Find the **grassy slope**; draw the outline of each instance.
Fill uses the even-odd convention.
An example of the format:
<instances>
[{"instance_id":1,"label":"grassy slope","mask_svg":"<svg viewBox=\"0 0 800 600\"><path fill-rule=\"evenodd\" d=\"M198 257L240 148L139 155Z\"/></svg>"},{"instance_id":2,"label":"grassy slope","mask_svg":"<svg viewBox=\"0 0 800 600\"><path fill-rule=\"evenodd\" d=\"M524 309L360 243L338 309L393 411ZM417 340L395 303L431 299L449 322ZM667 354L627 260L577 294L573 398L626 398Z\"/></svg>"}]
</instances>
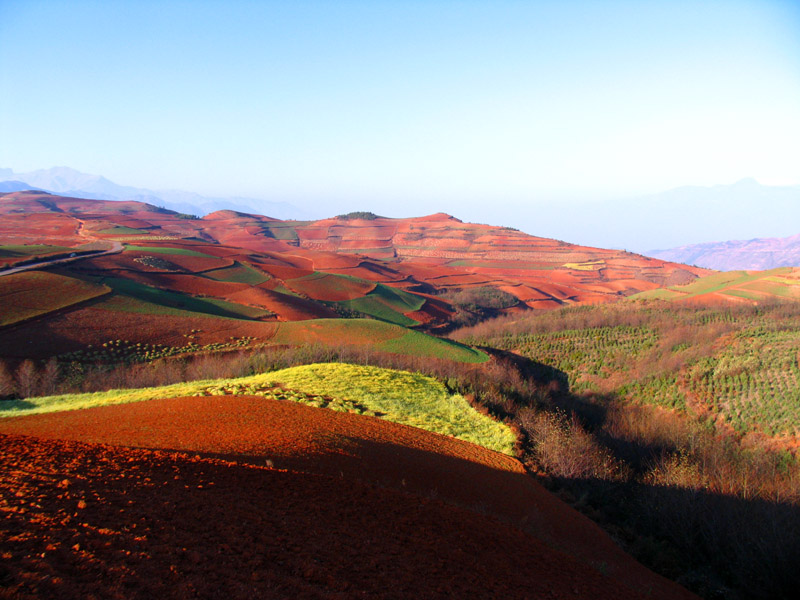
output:
<instances>
[{"instance_id":1,"label":"grassy slope","mask_svg":"<svg viewBox=\"0 0 800 600\"><path fill-rule=\"evenodd\" d=\"M413 312L421 309L424 304L425 299L417 295L384 285L379 283L373 291L362 297L336 303L346 308L363 313L388 322L407 327L418 325L419 322L404 315L404 313Z\"/></svg>"},{"instance_id":2,"label":"grassy slope","mask_svg":"<svg viewBox=\"0 0 800 600\"><path fill-rule=\"evenodd\" d=\"M0 407L0 417L79 409L112 404L141 401L159 398L227 393L275 395L275 383L311 395L331 397L327 402L346 410L352 407L371 412L391 421L462 439L511 455L516 436L507 426L475 411L462 396L449 393L442 383L432 378L413 373L373 367L333 363L302 366L237 379L191 382L155 388L63 395L4 402ZM284 394L285 399L304 400L303 394Z\"/></svg>"}]
</instances>

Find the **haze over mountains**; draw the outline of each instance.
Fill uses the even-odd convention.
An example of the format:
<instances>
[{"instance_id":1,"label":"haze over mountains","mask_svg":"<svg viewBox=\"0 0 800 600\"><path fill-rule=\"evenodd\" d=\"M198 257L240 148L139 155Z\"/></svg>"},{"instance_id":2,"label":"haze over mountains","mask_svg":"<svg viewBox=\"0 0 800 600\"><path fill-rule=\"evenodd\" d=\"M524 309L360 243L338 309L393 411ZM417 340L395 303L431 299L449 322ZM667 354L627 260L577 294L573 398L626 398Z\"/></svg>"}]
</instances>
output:
<instances>
[{"instance_id":1,"label":"haze over mountains","mask_svg":"<svg viewBox=\"0 0 800 600\"><path fill-rule=\"evenodd\" d=\"M729 185L717 185L709 187L686 186L642 197L586 204L564 216L566 226L587 232L586 239L570 239L589 245L626 249L650 255L657 250L717 241L790 236L799 232L800 214L800 186L766 186L749 177Z\"/></svg>"},{"instance_id":2,"label":"haze over mountains","mask_svg":"<svg viewBox=\"0 0 800 600\"><path fill-rule=\"evenodd\" d=\"M264 212L276 218L287 219L301 219L309 216L306 211L285 202L273 202L242 197L221 198L217 197L207 197L196 193L178 190L153 190L117 184L101 176L88 174L66 167L54 167L23 173L17 173L8 168L0 168L0 192L9 192L36 189L74 197L102 200L135 200L152 204L180 212L200 216L219 210L225 209L249 212Z\"/></svg>"},{"instance_id":3,"label":"haze over mountains","mask_svg":"<svg viewBox=\"0 0 800 600\"><path fill-rule=\"evenodd\" d=\"M502 226L513 225L530 234L595 247L625 249L662 259L717 269L762 269L798 265L797 236L800 219L800 186L767 186L749 177L733 184L708 187L687 186L647 196L598 202L575 202L538 200L523 208L502 202L490 203L493 212L484 214L446 201L432 208L465 217L470 221ZM242 197L208 197L197 193L175 190L154 190L117 184L102 176L83 173L67 167L56 167L23 173L0 167L0 193L36 189L73 197L107 200L136 200L199 216L222 210L260 214L279 219L309 220L348 211L347 207L331 202L322 215L317 208L324 200L301 206ZM410 216L399 213L404 208L385 210L384 204L376 197L374 205L362 207L389 216Z\"/></svg>"},{"instance_id":4,"label":"haze over mountains","mask_svg":"<svg viewBox=\"0 0 800 600\"><path fill-rule=\"evenodd\" d=\"M800 234L782 238L759 238L748 240L736 240L688 245L671 249L650 252L649 255L663 260L695 265L722 271L737 270L765 270L780 267L792 267L800 265Z\"/></svg>"}]
</instances>

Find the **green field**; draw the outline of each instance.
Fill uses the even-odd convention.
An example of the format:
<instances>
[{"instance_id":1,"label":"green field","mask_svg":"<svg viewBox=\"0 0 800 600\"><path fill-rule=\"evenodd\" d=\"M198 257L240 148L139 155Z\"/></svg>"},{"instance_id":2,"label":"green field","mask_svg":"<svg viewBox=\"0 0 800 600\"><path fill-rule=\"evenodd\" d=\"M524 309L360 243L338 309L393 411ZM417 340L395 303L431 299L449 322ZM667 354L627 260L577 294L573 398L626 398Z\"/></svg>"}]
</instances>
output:
<instances>
[{"instance_id":1,"label":"green field","mask_svg":"<svg viewBox=\"0 0 800 600\"><path fill-rule=\"evenodd\" d=\"M0 409L0 417L89 408L99 406L164 398L198 395L233 394L262 395L320 405L328 405L339 410L370 413L394 422L465 440L499 452L512 454L516 437L509 427L474 410L463 396L450 393L442 383L432 378L418 374L375 367L330 363L302 366L236 379L190 382L161 387L30 398L23 401L6 401ZM297 392L293 393L275 389L278 385ZM328 397L323 403L319 397Z\"/></svg>"},{"instance_id":2,"label":"green field","mask_svg":"<svg viewBox=\"0 0 800 600\"><path fill-rule=\"evenodd\" d=\"M163 290L121 278L110 278L100 280L105 284L112 288L116 293L142 301L132 312L148 312L148 306L164 307L219 317L253 320L272 315L270 311L212 298L200 298L177 292ZM156 308L153 314L165 314L161 308Z\"/></svg>"},{"instance_id":3,"label":"green field","mask_svg":"<svg viewBox=\"0 0 800 600\"><path fill-rule=\"evenodd\" d=\"M400 289L394 288L378 283L374 290L365 296L351 300L337 302L336 304L344 308L362 313L392 323L406 327L418 325L419 322L404 315L404 313L417 311L425 304L425 298L410 293Z\"/></svg>"},{"instance_id":4,"label":"green field","mask_svg":"<svg viewBox=\"0 0 800 600\"><path fill-rule=\"evenodd\" d=\"M148 230L132 228L123 226L116 226L111 228L105 229L98 231L98 233L108 235L145 235L151 233Z\"/></svg>"},{"instance_id":5,"label":"green field","mask_svg":"<svg viewBox=\"0 0 800 600\"><path fill-rule=\"evenodd\" d=\"M130 251L147 252L161 254L165 254L189 256L212 258L216 258L210 255L192 250L184 248L163 247L159 246L154 247L150 246L140 246L126 245L125 250Z\"/></svg>"}]
</instances>

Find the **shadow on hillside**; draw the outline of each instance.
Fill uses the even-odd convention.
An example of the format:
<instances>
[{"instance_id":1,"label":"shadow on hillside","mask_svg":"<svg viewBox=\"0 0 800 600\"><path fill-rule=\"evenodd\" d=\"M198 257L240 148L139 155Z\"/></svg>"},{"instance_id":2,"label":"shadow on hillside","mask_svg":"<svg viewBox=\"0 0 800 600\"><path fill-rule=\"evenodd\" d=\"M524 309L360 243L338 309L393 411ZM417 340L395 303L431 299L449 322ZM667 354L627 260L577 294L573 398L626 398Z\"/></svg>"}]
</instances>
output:
<instances>
[{"instance_id":1,"label":"shadow on hillside","mask_svg":"<svg viewBox=\"0 0 800 600\"><path fill-rule=\"evenodd\" d=\"M558 390L569 393L569 381L566 373L552 366L538 362L510 351L502 350L487 346L480 346L479 349L485 352L500 362L512 368L524 379L532 380L539 386L551 386L555 383Z\"/></svg>"},{"instance_id":2,"label":"shadow on hillside","mask_svg":"<svg viewBox=\"0 0 800 600\"><path fill-rule=\"evenodd\" d=\"M800 583L800 507L791 503L739 498L698 489L649 485L636 482L612 483L596 479L554 478L555 486L562 490L560 495L609 529L634 557L663 575L678 582L706 598L742 599L746 598L795 599Z\"/></svg>"},{"instance_id":3,"label":"shadow on hillside","mask_svg":"<svg viewBox=\"0 0 800 600\"><path fill-rule=\"evenodd\" d=\"M4 398L0 397L0 412L8 412L7 416L14 416L14 411L20 411L33 408L37 405L27 400L16 398Z\"/></svg>"}]
</instances>

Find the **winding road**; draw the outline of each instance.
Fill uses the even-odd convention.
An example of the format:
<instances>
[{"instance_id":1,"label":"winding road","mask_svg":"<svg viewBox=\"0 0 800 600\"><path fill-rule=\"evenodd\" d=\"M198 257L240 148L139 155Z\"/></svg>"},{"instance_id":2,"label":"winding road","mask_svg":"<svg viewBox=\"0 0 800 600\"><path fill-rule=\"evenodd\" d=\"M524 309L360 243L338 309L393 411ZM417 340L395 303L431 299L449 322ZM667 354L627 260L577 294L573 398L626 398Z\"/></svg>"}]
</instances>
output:
<instances>
[{"instance_id":1,"label":"winding road","mask_svg":"<svg viewBox=\"0 0 800 600\"><path fill-rule=\"evenodd\" d=\"M69 263L88 258L93 258L122 252L124 248L122 242L113 241L111 249L103 251L94 251L69 257L49 260L43 260L2 270L0 270L0 276L8 275L28 270L40 269Z\"/></svg>"}]
</instances>

